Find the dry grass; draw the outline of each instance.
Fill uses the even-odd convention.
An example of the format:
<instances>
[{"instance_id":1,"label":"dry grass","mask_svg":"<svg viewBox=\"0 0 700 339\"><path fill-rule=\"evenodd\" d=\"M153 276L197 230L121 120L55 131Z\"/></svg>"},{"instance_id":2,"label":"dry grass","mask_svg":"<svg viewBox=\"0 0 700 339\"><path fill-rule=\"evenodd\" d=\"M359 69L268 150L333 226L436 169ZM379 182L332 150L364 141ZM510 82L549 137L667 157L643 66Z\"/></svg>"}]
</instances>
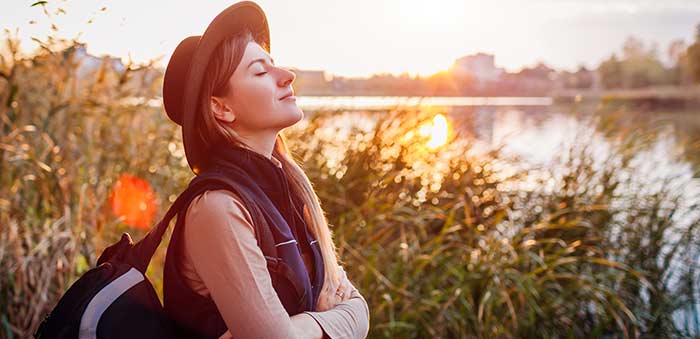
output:
<instances>
[{"instance_id":1,"label":"dry grass","mask_svg":"<svg viewBox=\"0 0 700 339\"><path fill-rule=\"evenodd\" d=\"M682 178L671 178L654 194L618 173L634 171L634 155L644 149L643 136L627 135L600 164L585 148L571 150L556 164L538 171L548 175L532 189L525 189L523 183L536 169L508 170L520 160L503 157L497 150L481 155L472 154L470 140L458 135L437 150L426 147L426 140L413 131L434 115L428 110L415 111L395 110L371 117L375 123L342 132L346 115L321 112L288 132L287 139L313 182L328 216L346 269L371 306L371 337L472 337L476 338L626 336L684 336L669 316L697 298L697 280L697 216L692 214L679 223L676 215L686 213L674 185L683 185ZM132 228L109 209L108 198L118 176L126 172L149 182L159 200L159 217L190 178L176 127L159 108L140 103L126 105L124 100L136 96L148 99L157 98L162 74L148 66L117 69L107 63L80 75L75 43L59 50L48 44L44 54L29 60L4 59L0 67L0 159L0 338L28 337L70 284L95 261L99 253L126 229L137 239L144 231ZM164 244L148 270L151 280L159 287ZM669 284L669 263L680 261L687 264ZM552 179L554 188L543 189Z\"/></svg>"}]
</instances>

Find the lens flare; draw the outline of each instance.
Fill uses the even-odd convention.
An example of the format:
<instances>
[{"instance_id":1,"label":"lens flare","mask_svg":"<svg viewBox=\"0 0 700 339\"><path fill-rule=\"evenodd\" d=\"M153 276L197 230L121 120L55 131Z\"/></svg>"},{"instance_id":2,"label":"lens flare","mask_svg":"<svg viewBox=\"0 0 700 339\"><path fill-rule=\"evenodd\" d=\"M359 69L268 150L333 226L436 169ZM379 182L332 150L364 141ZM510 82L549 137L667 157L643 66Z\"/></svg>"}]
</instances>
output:
<instances>
[{"instance_id":1,"label":"lens flare","mask_svg":"<svg viewBox=\"0 0 700 339\"><path fill-rule=\"evenodd\" d=\"M124 217L124 222L133 227L146 230L150 228L157 208L157 204L156 197L148 182L138 177L122 173L113 187L109 199L112 210L118 217Z\"/></svg>"}]
</instances>

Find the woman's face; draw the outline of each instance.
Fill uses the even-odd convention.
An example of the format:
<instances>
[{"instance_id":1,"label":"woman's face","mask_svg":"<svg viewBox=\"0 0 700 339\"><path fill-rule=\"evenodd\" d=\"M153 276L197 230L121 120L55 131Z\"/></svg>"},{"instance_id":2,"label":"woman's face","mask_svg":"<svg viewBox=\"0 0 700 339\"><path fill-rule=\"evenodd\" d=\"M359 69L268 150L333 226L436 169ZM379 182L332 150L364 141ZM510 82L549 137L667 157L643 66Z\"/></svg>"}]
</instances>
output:
<instances>
[{"instance_id":1,"label":"woman's face","mask_svg":"<svg viewBox=\"0 0 700 339\"><path fill-rule=\"evenodd\" d=\"M293 92L292 85L296 75L292 72L275 66L271 58L267 53L257 42L251 41L247 45L242 59L229 80L229 91L222 97L212 96L211 107L216 118L229 125L240 134L244 136L251 136L261 133L275 134L279 131L294 124L303 118L303 113L296 103L296 97L280 99Z\"/></svg>"}]
</instances>

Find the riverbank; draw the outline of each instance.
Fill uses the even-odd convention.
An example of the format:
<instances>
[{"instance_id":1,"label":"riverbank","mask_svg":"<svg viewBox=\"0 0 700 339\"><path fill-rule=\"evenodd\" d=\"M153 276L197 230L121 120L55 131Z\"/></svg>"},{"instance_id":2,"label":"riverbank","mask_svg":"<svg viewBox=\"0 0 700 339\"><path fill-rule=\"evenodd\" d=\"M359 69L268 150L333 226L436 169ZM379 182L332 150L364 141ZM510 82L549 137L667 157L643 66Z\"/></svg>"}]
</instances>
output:
<instances>
[{"instance_id":1,"label":"riverbank","mask_svg":"<svg viewBox=\"0 0 700 339\"><path fill-rule=\"evenodd\" d=\"M577 90L573 89L556 91L551 94L552 99L554 103L563 104L570 104L582 102L595 102L603 105L609 108L617 108L624 107L639 110L654 110L658 109L669 110L683 110L700 108L700 85L679 87L677 86L657 86L645 88L635 89L601 90Z\"/></svg>"}]
</instances>

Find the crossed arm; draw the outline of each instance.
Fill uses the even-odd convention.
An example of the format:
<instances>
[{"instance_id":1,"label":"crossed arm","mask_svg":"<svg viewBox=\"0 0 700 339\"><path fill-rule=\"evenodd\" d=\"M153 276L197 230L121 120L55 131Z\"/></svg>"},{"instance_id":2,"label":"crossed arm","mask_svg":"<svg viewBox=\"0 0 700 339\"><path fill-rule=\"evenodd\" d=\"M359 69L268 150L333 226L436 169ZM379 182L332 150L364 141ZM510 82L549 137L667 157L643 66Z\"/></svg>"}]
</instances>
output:
<instances>
[{"instance_id":1,"label":"crossed arm","mask_svg":"<svg viewBox=\"0 0 700 339\"><path fill-rule=\"evenodd\" d=\"M304 312L290 317L286 312L273 287L262 252L257 245L251 218L240 199L234 194L225 190L205 191L194 200L188 210L185 223L185 253L196 273L194 284L200 283L205 294L209 294L217 306L229 330L219 338L365 338L369 329L369 310L366 302L342 271L340 288L351 292L344 300L328 310L317 312Z\"/></svg>"}]
</instances>

